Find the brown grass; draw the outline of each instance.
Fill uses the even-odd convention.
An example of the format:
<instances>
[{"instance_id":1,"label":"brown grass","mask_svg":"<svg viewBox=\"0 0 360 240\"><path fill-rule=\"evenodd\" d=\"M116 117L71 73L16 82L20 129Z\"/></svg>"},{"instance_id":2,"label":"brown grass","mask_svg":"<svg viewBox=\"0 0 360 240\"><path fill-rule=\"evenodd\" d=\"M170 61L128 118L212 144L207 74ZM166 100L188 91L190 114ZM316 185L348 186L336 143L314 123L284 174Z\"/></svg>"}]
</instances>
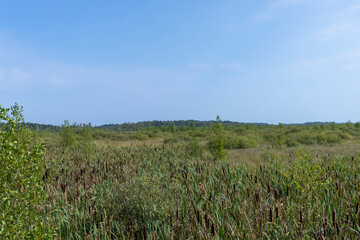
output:
<instances>
[{"instance_id":1,"label":"brown grass","mask_svg":"<svg viewBox=\"0 0 360 240\"><path fill-rule=\"evenodd\" d=\"M267 156L271 156L276 158L282 162L287 163L296 156L296 153L299 149L299 147L295 147L280 149L273 149L268 145L260 145L259 147L250 149L240 149L228 150L228 163L231 165L241 164L245 164L249 167L254 168L260 165L264 165L267 160ZM303 146L303 148L315 158L328 158L334 155L356 155L360 153L360 142L356 141L350 141L339 144L333 145L321 145Z\"/></svg>"}]
</instances>

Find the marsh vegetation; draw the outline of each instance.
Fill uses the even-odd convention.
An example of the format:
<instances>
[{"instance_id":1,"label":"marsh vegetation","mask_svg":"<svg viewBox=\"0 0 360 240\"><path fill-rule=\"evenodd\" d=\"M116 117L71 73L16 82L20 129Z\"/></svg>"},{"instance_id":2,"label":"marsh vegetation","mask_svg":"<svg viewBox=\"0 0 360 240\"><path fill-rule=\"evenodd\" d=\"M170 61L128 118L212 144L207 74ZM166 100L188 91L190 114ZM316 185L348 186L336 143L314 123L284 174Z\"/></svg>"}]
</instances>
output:
<instances>
[{"instance_id":1,"label":"marsh vegetation","mask_svg":"<svg viewBox=\"0 0 360 240\"><path fill-rule=\"evenodd\" d=\"M24 196L24 190L32 194L34 189L41 188L35 202L29 202L33 195L26 195L25 201L35 206L27 216L39 220L33 224L41 226L37 232L42 239L54 237L60 239L357 239L360 235L359 184L360 159L359 150L360 125L351 123L339 124L280 125L227 124L218 120L209 124L196 126L190 125L147 126L132 130L93 127L89 124L83 125L71 125L67 122L61 127L33 128L35 133L45 142L44 149L37 144L21 145L23 149L38 149L38 155L21 155L24 163L15 166L21 168L29 161L39 166L32 183L40 182L27 190L3 174L7 170L2 167L2 177L8 179L8 184L17 184L10 192L4 190L6 186L2 183L1 196L18 196L9 199L6 205L10 208ZM12 158L3 158L10 148L6 136L10 129L20 129L20 125L11 126L5 123L10 119L3 116L1 161ZM13 211L12 224L20 223L21 210ZM18 228L8 230L20 232L30 228L20 224ZM3 218L3 228L10 225L9 218ZM22 131L13 131L14 136L21 136ZM13 146L20 142L13 137ZM9 236L3 229L0 236Z\"/></svg>"}]
</instances>

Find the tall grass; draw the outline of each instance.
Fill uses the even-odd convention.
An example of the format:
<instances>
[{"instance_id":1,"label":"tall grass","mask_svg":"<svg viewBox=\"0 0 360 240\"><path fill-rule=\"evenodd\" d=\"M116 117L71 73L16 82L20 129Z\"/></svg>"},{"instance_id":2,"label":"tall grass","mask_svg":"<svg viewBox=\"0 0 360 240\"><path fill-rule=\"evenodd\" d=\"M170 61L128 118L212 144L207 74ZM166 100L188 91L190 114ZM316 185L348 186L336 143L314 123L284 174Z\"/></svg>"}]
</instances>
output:
<instances>
[{"instance_id":1,"label":"tall grass","mask_svg":"<svg viewBox=\"0 0 360 240\"><path fill-rule=\"evenodd\" d=\"M57 228L58 237L64 239L237 239L355 239L360 237L359 184L360 156L316 158L300 151L295 161L291 161L288 165L280 165L276 159L269 159L267 164L255 169L249 169L241 165L230 167L223 162L210 160L203 154L194 153L188 145L168 144L160 147L140 146L116 148L95 147L91 153L79 148L63 148L49 145L47 154L49 175L47 181L48 204L46 214Z\"/></svg>"}]
</instances>

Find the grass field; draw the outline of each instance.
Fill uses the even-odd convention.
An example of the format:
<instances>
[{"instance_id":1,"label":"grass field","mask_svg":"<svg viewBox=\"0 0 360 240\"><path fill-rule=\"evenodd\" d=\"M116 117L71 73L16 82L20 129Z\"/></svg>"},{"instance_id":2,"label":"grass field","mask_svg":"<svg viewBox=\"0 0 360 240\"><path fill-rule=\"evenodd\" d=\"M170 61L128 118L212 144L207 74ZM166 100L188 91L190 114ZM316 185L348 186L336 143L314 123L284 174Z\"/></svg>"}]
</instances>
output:
<instances>
[{"instance_id":1,"label":"grass field","mask_svg":"<svg viewBox=\"0 0 360 240\"><path fill-rule=\"evenodd\" d=\"M335 143L321 144L316 143L299 146L279 146L270 142L260 141L253 147L237 149L228 149L227 159L215 160L207 149L207 136L199 138L198 145L202 151L194 151L193 142L177 135L167 133L162 136L150 137L143 140L106 138L83 142L77 135L77 145L65 147L60 144L61 136L51 137L45 135L44 140L48 143L46 156L49 174L46 180L47 201L46 214L52 225L56 226L58 238L63 239L354 239L360 237L360 219L358 185L360 180L358 176L360 159L360 144L355 134ZM183 139L167 142L168 137ZM337 130L339 134L343 134L342 130ZM255 129L253 135L258 134Z\"/></svg>"},{"instance_id":2,"label":"grass field","mask_svg":"<svg viewBox=\"0 0 360 240\"><path fill-rule=\"evenodd\" d=\"M44 200L36 209L48 227L54 230L56 239L356 239L360 237L360 197L358 188L360 183L360 128L356 123L291 126L287 125L256 126L246 125L224 127L218 122L211 127L167 128L146 128L128 132L66 125L58 131L38 130L36 134L45 142L45 168L39 181L45 189ZM21 189L16 184L14 193L21 194ZM10 147L15 145L6 142Z\"/></svg>"}]
</instances>

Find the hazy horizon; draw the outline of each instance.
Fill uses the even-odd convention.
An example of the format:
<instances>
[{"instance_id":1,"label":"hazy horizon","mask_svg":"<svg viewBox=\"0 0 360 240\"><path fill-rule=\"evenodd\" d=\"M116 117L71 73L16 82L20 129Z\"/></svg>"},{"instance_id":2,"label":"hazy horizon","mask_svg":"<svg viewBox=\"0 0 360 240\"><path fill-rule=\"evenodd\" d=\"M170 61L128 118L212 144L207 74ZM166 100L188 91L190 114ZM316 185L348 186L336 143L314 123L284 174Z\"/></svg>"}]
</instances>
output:
<instances>
[{"instance_id":1,"label":"hazy horizon","mask_svg":"<svg viewBox=\"0 0 360 240\"><path fill-rule=\"evenodd\" d=\"M328 122L359 122L360 112L356 111L360 98L360 40L360 3L353 0L302 0L218 1L108 1L104 2L68 1L51 2L42 0L34 1L4 1L0 10L0 104L8 108L16 102L24 108L25 122L61 125L65 121L98 125L129 122L183 119L214 120L218 114L223 120L274 124L283 123Z\"/></svg>"}]
</instances>

